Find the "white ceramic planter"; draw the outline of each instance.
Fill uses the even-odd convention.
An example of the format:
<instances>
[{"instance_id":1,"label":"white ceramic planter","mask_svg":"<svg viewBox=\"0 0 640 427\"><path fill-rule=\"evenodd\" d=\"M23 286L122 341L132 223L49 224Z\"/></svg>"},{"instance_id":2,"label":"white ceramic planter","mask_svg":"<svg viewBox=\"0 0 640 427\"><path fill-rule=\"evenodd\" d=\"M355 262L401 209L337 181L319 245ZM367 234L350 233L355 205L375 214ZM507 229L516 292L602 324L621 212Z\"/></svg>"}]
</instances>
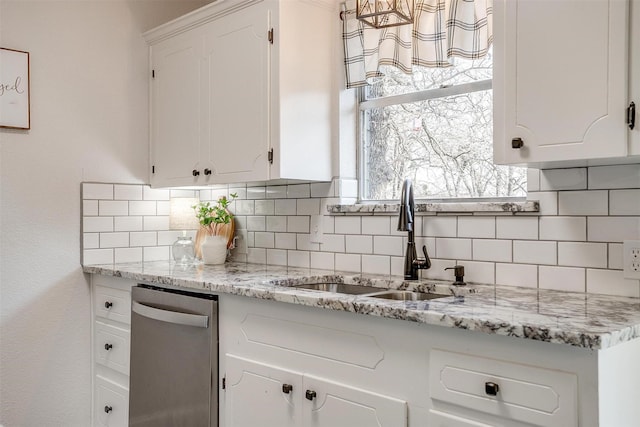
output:
<instances>
[{"instance_id":1,"label":"white ceramic planter","mask_svg":"<svg viewBox=\"0 0 640 427\"><path fill-rule=\"evenodd\" d=\"M202 251L203 262L206 264L222 264L225 262L227 254L227 238L222 236L207 236L201 247Z\"/></svg>"}]
</instances>

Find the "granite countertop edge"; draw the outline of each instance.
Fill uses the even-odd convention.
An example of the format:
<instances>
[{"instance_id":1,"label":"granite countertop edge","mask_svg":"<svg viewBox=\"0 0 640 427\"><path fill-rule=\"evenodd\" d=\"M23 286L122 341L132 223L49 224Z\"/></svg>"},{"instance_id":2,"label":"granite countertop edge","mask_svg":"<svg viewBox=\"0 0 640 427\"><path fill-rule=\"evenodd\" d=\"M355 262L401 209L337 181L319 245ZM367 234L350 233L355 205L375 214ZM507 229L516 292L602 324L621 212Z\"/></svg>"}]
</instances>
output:
<instances>
[{"instance_id":1,"label":"granite countertop edge","mask_svg":"<svg viewBox=\"0 0 640 427\"><path fill-rule=\"evenodd\" d=\"M181 266L165 261L158 262L88 265L82 267L85 273L117 277L151 284L242 296L413 322L568 345L595 350L602 350L640 337L640 299L635 298L598 295L492 285L470 284L464 287L453 286L449 282L432 280L407 281L394 277L244 263L227 263L222 266ZM363 296L322 292L295 288L294 285L327 281L350 283L386 288L411 290L451 295L447 297L424 301L402 301L384 300Z\"/></svg>"}]
</instances>

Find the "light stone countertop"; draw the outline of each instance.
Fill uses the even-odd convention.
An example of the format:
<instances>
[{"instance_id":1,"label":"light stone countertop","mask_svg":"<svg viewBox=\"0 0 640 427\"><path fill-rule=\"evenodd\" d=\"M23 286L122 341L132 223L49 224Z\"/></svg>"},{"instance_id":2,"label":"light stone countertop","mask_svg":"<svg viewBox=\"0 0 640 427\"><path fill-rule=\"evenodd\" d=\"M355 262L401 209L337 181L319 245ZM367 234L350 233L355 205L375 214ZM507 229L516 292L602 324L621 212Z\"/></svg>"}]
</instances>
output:
<instances>
[{"instance_id":1,"label":"light stone countertop","mask_svg":"<svg viewBox=\"0 0 640 427\"><path fill-rule=\"evenodd\" d=\"M569 345L589 349L605 349L640 337L640 299L634 298L565 292L530 288L472 284L462 287L456 287L447 282L430 280L404 281L399 277L364 275L331 271L233 262L218 266L201 265L181 266L165 261L83 266L83 272L118 277L145 283L229 294L408 321ZM444 298L422 301L395 301L362 296L322 292L293 288L296 284L326 282L330 281L366 285L383 288L404 289L451 295Z\"/></svg>"}]
</instances>

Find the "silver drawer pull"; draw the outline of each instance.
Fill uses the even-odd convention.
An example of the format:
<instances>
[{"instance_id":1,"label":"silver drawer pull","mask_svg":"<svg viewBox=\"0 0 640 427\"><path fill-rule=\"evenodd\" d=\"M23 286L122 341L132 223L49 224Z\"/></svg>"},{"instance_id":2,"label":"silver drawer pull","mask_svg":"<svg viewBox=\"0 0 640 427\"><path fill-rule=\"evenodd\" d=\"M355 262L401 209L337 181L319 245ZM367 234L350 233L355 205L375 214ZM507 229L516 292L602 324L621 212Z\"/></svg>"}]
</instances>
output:
<instances>
[{"instance_id":1,"label":"silver drawer pull","mask_svg":"<svg viewBox=\"0 0 640 427\"><path fill-rule=\"evenodd\" d=\"M142 304L134 301L132 304L132 311L142 316L156 320L188 326L207 328L209 317L204 315L198 315L183 313L167 310L160 309Z\"/></svg>"}]
</instances>

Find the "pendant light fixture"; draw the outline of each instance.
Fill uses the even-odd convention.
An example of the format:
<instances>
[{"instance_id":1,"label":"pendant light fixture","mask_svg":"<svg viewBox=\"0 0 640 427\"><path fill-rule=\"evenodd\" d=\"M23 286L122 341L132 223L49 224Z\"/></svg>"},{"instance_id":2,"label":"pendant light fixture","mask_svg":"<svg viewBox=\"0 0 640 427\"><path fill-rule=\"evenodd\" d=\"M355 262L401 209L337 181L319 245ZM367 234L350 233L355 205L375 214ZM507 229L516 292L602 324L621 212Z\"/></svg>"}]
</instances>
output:
<instances>
[{"instance_id":1,"label":"pendant light fixture","mask_svg":"<svg viewBox=\"0 0 640 427\"><path fill-rule=\"evenodd\" d=\"M414 0L356 0L356 18L375 28L385 28L409 24L413 24L414 12Z\"/></svg>"}]
</instances>

